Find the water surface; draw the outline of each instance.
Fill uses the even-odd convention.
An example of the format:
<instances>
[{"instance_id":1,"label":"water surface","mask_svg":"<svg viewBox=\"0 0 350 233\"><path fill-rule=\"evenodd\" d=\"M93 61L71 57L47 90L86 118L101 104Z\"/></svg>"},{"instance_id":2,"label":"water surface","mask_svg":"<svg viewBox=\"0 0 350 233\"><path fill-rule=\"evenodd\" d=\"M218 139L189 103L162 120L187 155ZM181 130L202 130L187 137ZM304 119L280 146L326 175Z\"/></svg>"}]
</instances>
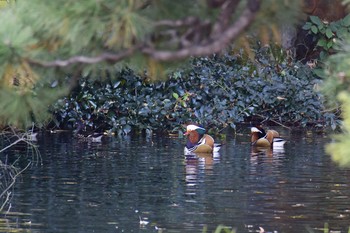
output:
<instances>
[{"instance_id":1,"label":"water surface","mask_svg":"<svg viewBox=\"0 0 350 233\"><path fill-rule=\"evenodd\" d=\"M202 232L205 226L212 233L219 224L235 227L238 232L258 232L260 226L268 232L321 232L326 222L331 230L346 233L350 225L349 179L350 169L339 169L324 152L324 144L330 141L324 134L299 132L291 133L285 130L282 134L289 140L283 151L255 153L249 146L248 130L238 135L228 134L226 143L217 156L184 156L183 151L184 139L156 136L149 138L141 136L105 138L102 143L79 142L73 139L70 134L39 135L37 144L41 154L40 159L29 154L20 157L17 163L22 168L32 162L17 180L10 202L0 218L0 232L17 232ZM11 155L13 160L22 154L20 150Z\"/></svg>"}]
</instances>

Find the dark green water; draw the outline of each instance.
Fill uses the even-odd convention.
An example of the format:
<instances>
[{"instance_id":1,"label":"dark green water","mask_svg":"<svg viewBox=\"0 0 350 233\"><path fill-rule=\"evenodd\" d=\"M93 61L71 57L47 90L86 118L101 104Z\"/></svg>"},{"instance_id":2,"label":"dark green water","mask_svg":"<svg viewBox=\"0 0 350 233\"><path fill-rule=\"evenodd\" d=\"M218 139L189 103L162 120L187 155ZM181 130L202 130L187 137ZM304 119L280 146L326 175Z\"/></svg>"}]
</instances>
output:
<instances>
[{"instance_id":1,"label":"dark green water","mask_svg":"<svg viewBox=\"0 0 350 233\"><path fill-rule=\"evenodd\" d=\"M267 232L322 232L323 224L328 223L330 230L346 233L350 225L350 169L339 169L323 151L324 144L330 140L323 135L318 134L294 133L282 132L289 141L285 146L285 150L269 153L252 154L247 131L240 135L228 135L226 144L215 158L209 157L184 156L183 151L184 139L161 137L148 138L142 137L107 138L101 143L76 142L66 134L39 135L38 142L41 159L27 155L19 159L22 169L29 161L33 162L18 179L10 199L10 204L0 216L0 232L170 232L202 232L205 225L211 233L220 224L237 228L237 232L258 232L260 226ZM140 219L146 223L140 225Z\"/></svg>"}]
</instances>

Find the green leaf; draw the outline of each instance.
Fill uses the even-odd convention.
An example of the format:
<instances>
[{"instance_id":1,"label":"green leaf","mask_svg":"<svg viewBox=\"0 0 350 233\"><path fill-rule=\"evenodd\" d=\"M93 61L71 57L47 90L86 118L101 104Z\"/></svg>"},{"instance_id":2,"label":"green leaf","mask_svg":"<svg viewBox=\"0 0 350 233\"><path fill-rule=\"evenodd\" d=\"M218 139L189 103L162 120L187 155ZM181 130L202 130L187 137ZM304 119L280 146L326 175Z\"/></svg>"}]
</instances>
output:
<instances>
[{"instance_id":1,"label":"green leaf","mask_svg":"<svg viewBox=\"0 0 350 233\"><path fill-rule=\"evenodd\" d=\"M334 44L333 41L328 41L327 46L328 49L332 48Z\"/></svg>"},{"instance_id":2,"label":"green leaf","mask_svg":"<svg viewBox=\"0 0 350 233\"><path fill-rule=\"evenodd\" d=\"M312 25L310 22L306 22L302 28L302 29L306 30L310 30Z\"/></svg>"},{"instance_id":3,"label":"green leaf","mask_svg":"<svg viewBox=\"0 0 350 233\"><path fill-rule=\"evenodd\" d=\"M180 96L176 93L174 93L172 94L175 99L178 99L179 97Z\"/></svg>"},{"instance_id":4,"label":"green leaf","mask_svg":"<svg viewBox=\"0 0 350 233\"><path fill-rule=\"evenodd\" d=\"M336 32L339 39L340 38L346 38L349 34L349 32L347 28L341 28Z\"/></svg>"},{"instance_id":5,"label":"green leaf","mask_svg":"<svg viewBox=\"0 0 350 233\"><path fill-rule=\"evenodd\" d=\"M329 39L333 37L333 33L331 29L329 28L326 29L326 35L328 39L329 37Z\"/></svg>"},{"instance_id":6,"label":"green leaf","mask_svg":"<svg viewBox=\"0 0 350 233\"><path fill-rule=\"evenodd\" d=\"M311 28L311 31L315 34L319 33L318 32L318 29L314 24Z\"/></svg>"},{"instance_id":7,"label":"green leaf","mask_svg":"<svg viewBox=\"0 0 350 233\"><path fill-rule=\"evenodd\" d=\"M329 26L330 29L331 27L332 32L336 33L340 28L342 28L339 23L335 22L331 22Z\"/></svg>"},{"instance_id":8,"label":"green leaf","mask_svg":"<svg viewBox=\"0 0 350 233\"><path fill-rule=\"evenodd\" d=\"M325 39L321 39L317 42L317 46L319 46L323 48L327 47L327 41Z\"/></svg>"},{"instance_id":9,"label":"green leaf","mask_svg":"<svg viewBox=\"0 0 350 233\"><path fill-rule=\"evenodd\" d=\"M319 17L315 16L310 16L310 18L311 22L312 22L317 25L323 24L323 23L320 19Z\"/></svg>"},{"instance_id":10,"label":"green leaf","mask_svg":"<svg viewBox=\"0 0 350 233\"><path fill-rule=\"evenodd\" d=\"M348 27L350 26L350 14L349 14L341 20L343 26Z\"/></svg>"},{"instance_id":11,"label":"green leaf","mask_svg":"<svg viewBox=\"0 0 350 233\"><path fill-rule=\"evenodd\" d=\"M323 24L319 24L318 27L318 28L321 32L325 27Z\"/></svg>"}]
</instances>

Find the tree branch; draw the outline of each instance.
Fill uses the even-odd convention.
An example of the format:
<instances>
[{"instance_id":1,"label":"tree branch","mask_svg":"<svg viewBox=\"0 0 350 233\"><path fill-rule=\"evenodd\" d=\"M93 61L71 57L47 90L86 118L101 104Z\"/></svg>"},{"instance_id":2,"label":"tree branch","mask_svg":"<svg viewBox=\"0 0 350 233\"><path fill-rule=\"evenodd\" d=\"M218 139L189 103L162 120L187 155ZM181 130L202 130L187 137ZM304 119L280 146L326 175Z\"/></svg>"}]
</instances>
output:
<instances>
[{"instance_id":1,"label":"tree branch","mask_svg":"<svg viewBox=\"0 0 350 233\"><path fill-rule=\"evenodd\" d=\"M198 23L199 19L196 17L191 16L180 20L161 20L155 23L155 27L165 26L172 27L193 26L191 25Z\"/></svg>"},{"instance_id":2,"label":"tree branch","mask_svg":"<svg viewBox=\"0 0 350 233\"><path fill-rule=\"evenodd\" d=\"M203 56L212 54L220 51L227 47L229 43L238 37L252 22L255 18L256 14L259 9L261 0L248 0L246 7L232 25L228 24L239 2L238 0L208 0L208 5L213 4L222 10L213 26L208 20L201 21L198 17L190 17L180 20L162 20L156 23L154 27L169 27L166 32L170 30L175 30L180 34L172 33L165 43L168 47L174 47L172 43L179 43L177 48L173 50L161 50L156 48L155 41L142 42L118 53L106 52L94 57L80 56L76 56L63 60L45 61L33 60L29 58L25 59L31 64L46 67L65 67L76 63L85 64L94 64L105 61L115 63L133 55L138 51L158 61L167 61L183 59L192 56ZM160 31L159 36L166 35ZM154 38L158 37L155 33Z\"/></svg>"},{"instance_id":3,"label":"tree branch","mask_svg":"<svg viewBox=\"0 0 350 233\"><path fill-rule=\"evenodd\" d=\"M239 2L239 0L231 0L223 2L222 2L220 15L218 17L217 21L213 26L212 35L214 36L226 29L229 24L229 21L237 6Z\"/></svg>"},{"instance_id":4,"label":"tree branch","mask_svg":"<svg viewBox=\"0 0 350 233\"><path fill-rule=\"evenodd\" d=\"M143 53L151 57L156 60L165 61L176 60L185 58L191 56L202 56L211 54L216 53L225 48L232 40L236 38L251 24L255 17L261 0L250 0L247 5L247 7L242 13L238 19L232 25L222 32L222 34L213 36L213 37L209 43L202 45L195 45L174 51L159 51L154 48L150 47L144 47L142 50ZM256 5L252 4L255 3Z\"/></svg>"},{"instance_id":5,"label":"tree branch","mask_svg":"<svg viewBox=\"0 0 350 233\"><path fill-rule=\"evenodd\" d=\"M37 65L45 67L65 67L74 64L78 63L91 64L95 64L101 62L106 61L114 63L123 60L123 59L128 57L135 53L140 47L141 49L141 45L135 45L135 46L123 51L119 53L103 53L100 55L95 57L79 56L75 56L70 58L66 60L57 60L49 62L44 61L34 60L28 58L26 59L30 64Z\"/></svg>"}]
</instances>

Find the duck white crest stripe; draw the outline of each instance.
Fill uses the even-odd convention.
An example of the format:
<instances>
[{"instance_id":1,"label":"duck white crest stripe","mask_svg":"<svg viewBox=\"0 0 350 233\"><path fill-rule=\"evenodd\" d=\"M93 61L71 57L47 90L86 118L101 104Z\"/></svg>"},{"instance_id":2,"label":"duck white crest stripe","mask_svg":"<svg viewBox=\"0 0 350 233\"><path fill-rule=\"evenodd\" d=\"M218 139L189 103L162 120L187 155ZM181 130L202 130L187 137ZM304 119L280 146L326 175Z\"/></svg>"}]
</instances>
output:
<instances>
[{"instance_id":1,"label":"duck white crest stripe","mask_svg":"<svg viewBox=\"0 0 350 233\"><path fill-rule=\"evenodd\" d=\"M196 125L189 125L186 127L187 131L192 131L198 129L200 129L205 130L205 129Z\"/></svg>"},{"instance_id":2,"label":"duck white crest stripe","mask_svg":"<svg viewBox=\"0 0 350 233\"><path fill-rule=\"evenodd\" d=\"M258 128L254 127L252 127L251 130L251 132L260 132L261 134L261 132Z\"/></svg>"}]
</instances>

